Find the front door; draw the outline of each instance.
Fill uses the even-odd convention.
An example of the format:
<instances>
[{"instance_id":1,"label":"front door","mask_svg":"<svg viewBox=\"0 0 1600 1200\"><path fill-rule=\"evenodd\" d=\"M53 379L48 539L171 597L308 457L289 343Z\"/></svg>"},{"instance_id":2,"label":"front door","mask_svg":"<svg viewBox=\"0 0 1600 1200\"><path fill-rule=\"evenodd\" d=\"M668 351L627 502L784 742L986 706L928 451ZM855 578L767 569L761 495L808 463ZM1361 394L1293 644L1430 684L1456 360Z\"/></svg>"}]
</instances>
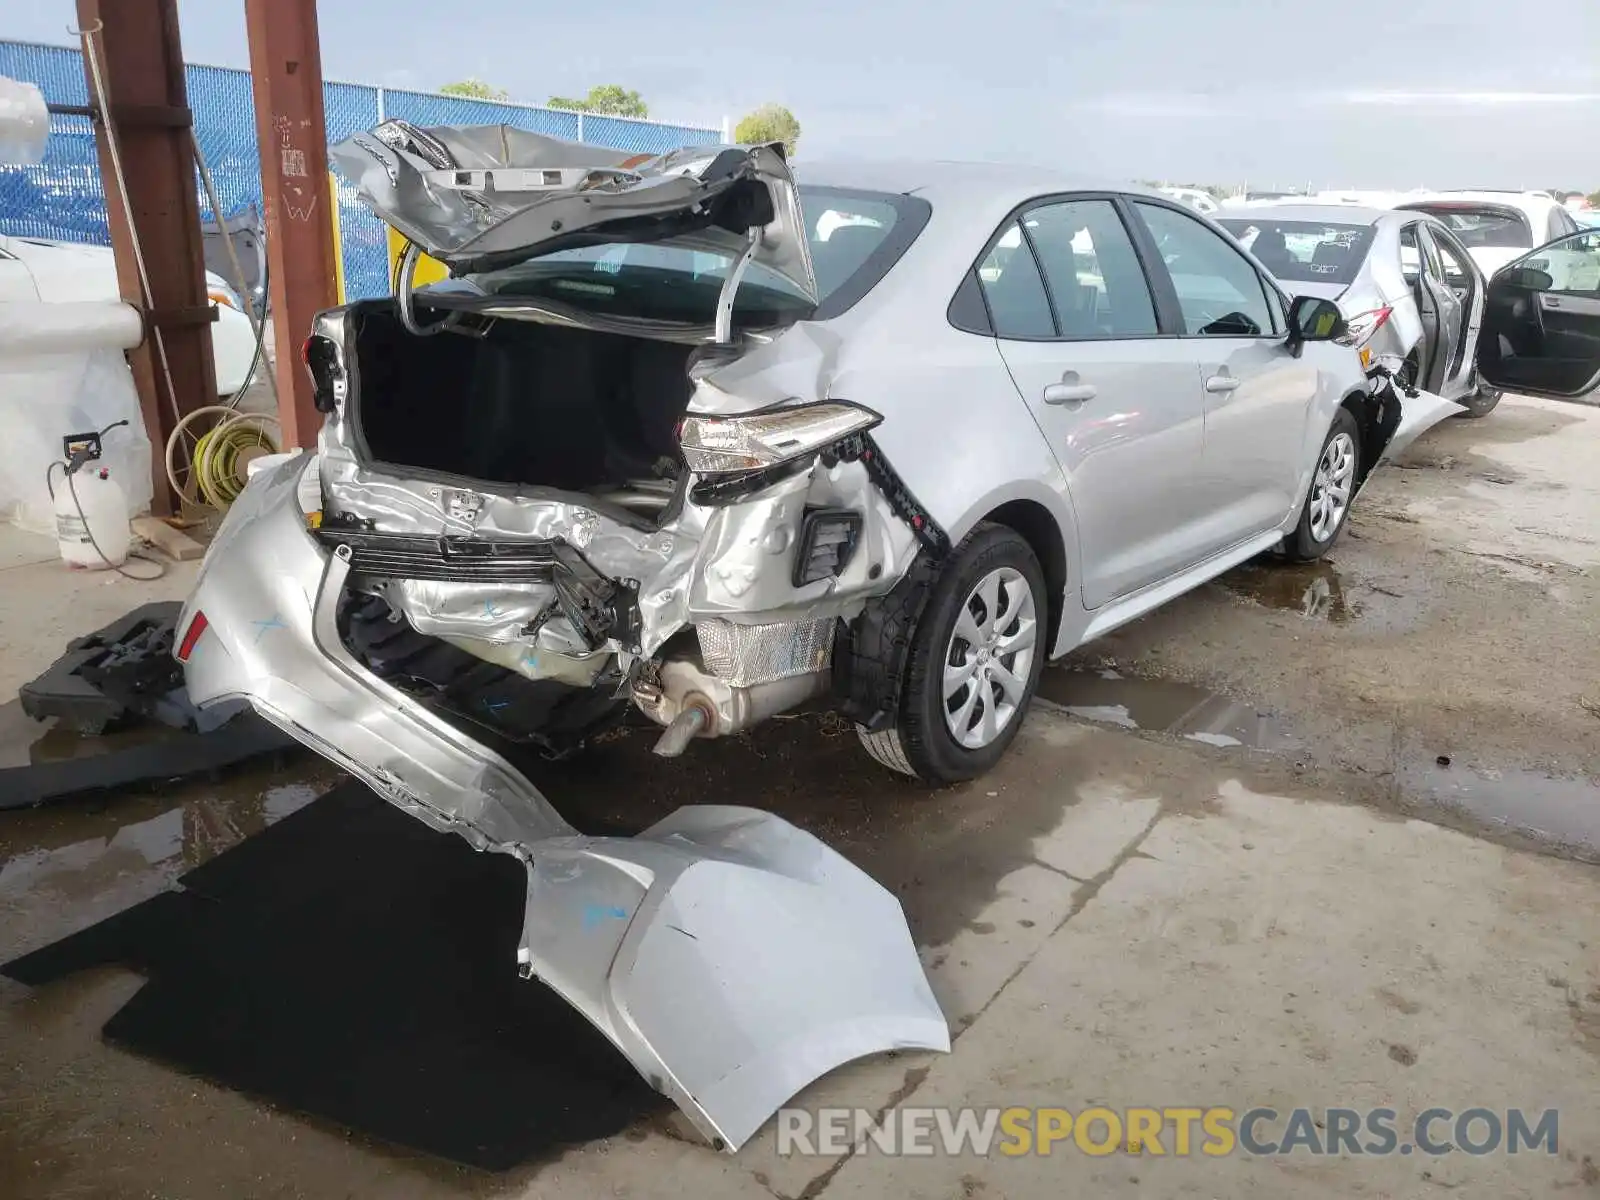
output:
<instances>
[{"instance_id":1,"label":"front door","mask_svg":"<svg viewBox=\"0 0 1600 1200\"><path fill-rule=\"evenodd\" d=\"M1016 385L1064 470L1078 523L1080 585L1084 606L1091 610L1166 577L1198 557L1205 517L1191 494L1203 453L1203 410L1199 375L1192 351L1177 339L1160 337L1151 292L1116 204L1106 195L1044 199L1000 231L977 272L999 347Z\"/></svg>"},{"instance_id":2,"label":"front door","mask_svg":"<svg viewBox=\"0 0 1600 1200\"><path fill-rule=\"evenodd\" d=\"M1582 396L1600 384L1600 231L1589 230L1559 238L1519 258L1497 272L1488 284L1484 322L1477 355L1478 372L1489 385L1503 390L1550 397Z\"/></svg>"},{"instance_id":3,"label":"front door","mask_svg":"<svg viewBox=\"0 0 1600 1200\"><path fill-rule=\"evenodd\" d=\"M1285 313L1278 292L1232 242L1184 211L1142 200L1132 205L1145 225L1166 273L1157 288L1168 282L1181 325L1181 339L1200 364L1205 407L1205 446L1202 470L1190 494L1204 523L1200 539L1205 556L1223 551L1245 539L1282 525L1297 501L1305 467L1304 453L1310 409L1318 388L1318 370L1309 359L1295 356L1286 345Z\"/></svg>"}]
</instances>

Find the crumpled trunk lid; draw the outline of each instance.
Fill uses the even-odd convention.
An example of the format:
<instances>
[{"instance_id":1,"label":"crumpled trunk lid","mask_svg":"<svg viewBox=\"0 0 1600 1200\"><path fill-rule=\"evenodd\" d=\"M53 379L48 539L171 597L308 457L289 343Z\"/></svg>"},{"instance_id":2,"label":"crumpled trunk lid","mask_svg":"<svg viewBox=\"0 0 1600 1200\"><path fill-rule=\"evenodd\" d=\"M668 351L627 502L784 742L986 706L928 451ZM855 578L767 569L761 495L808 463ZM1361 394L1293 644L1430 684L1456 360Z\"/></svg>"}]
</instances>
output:
<instances>
[{"instance_id":1,"label":"crumpled trunk lid","mask_svg":"<svg viewBox=\"0 0 1600 1200\"><path fill-rule=\"evenodd\" d=\"M606 243L659 242L737 259L756 230L752 260L782 277L813 304L817 290L796 186L780 145L688 147L655 157L537 135L508 125L419 127L393 119L332 146L330 157L380 217L457 275L495 269L559 250Z\"/></svg>"}]
</instances>

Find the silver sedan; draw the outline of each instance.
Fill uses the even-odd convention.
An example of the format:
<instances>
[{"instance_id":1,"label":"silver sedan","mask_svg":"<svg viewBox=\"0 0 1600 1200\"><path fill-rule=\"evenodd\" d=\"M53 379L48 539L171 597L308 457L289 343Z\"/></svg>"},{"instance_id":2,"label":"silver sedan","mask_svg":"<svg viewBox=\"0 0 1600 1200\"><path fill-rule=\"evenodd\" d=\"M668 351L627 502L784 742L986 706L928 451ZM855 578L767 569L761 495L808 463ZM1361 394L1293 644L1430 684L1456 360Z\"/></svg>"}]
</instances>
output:
<instances>
[{"instance_id":1,"label":"silver sedan","mask_svg":"<svg viewBox=\"0 0 1600 1200\"><path fill-rule=\"evenodd\" d=\"M666 757L813 700L855 721L865 750L887 767L937 783L972 778L994 765L1016 736L1045 664L1264 550L1311 560L1333 546L1371 466L1455 405L1369 378L1332 301L1289 294L1221 229L1166 196L1034 170L942 164L808 168L798 184L778 146L695 148L649 161L509 129L434 128L391 122L335 148L340 167L388 222L453 272L448 282L321 313L304 350L326 421L314 463L299 458L256 475L212 543L176 647L197 704L240 698L421 821L524 864L530 882L517 963L581 1010L708 1138L733 1149L792 1093L832 1066L887 1047L948 1049L948 1034L893 896L815 839L767 812L688 805L632 839L582 837L525 774L519 754L569 750L631 705L664 727L656 749ZM321 494L318 512L304 512L302 476Z\"/></svg>"},{"instance_id":2,"label":"silver sedan","mask_svg":"<svg viewBox=\"0 0 1600 1200\"><path fill-rule=\"evenodd\" d=\"M1289 289L1338 301L1364 359L1394 357L1400 380L1461 403L1470 416L1485 416L1497 405L1501 392L1481 382L1474 362L1484 311L1486 278L1472 256L1443 222L1427 213L1334 205L1279 204L1228 211L1219 221Z\"/></svg>"}]
</instances>

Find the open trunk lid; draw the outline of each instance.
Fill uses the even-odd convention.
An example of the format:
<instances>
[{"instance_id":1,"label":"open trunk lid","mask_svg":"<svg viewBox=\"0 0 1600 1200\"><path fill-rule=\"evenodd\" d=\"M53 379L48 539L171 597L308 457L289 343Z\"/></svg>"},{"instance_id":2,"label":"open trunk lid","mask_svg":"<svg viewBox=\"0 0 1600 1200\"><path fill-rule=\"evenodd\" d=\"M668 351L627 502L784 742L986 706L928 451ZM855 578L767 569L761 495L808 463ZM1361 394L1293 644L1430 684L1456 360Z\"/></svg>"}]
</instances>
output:
<instances>
[{"instance_id":1,"label":"open trunk lid","mask_svg":"<svg viewBox=\"0 0 1600 1200\"><path fill-rule=\"evenodd\" d=\"M798 194L781 145L689 147L653 157L539 135L506 125L420 127L392 119L331 147L333 161L381 218L457 275L492 270L565 249L611 243L658 242L739 260L749 250L751 260L778 275L811 303L817 303L817 289Z\"/></svg>"}]
</instances>

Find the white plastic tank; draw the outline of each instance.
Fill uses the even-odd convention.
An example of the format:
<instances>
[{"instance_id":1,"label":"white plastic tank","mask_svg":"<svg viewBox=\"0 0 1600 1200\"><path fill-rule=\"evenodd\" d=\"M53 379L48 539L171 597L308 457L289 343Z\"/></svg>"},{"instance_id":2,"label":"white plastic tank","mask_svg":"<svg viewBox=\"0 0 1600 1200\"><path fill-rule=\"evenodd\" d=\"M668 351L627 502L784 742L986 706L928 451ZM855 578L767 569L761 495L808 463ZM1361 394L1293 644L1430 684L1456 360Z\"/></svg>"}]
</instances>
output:
<instances>
[{"instance_id":1,"label":"white plastic tank","mask_svg":"<svg viewBox=\"0 0 1600 1200\"><path fill-rule=\"evenodd\" d=\"M71 566L90 569L103 569L121 566L127 557L131 546L130 514L126 495L107 467L91 462L69 477L60 479L55 486L54 509L59 550L63 560Z\"/></svg>"}]
</instances>

